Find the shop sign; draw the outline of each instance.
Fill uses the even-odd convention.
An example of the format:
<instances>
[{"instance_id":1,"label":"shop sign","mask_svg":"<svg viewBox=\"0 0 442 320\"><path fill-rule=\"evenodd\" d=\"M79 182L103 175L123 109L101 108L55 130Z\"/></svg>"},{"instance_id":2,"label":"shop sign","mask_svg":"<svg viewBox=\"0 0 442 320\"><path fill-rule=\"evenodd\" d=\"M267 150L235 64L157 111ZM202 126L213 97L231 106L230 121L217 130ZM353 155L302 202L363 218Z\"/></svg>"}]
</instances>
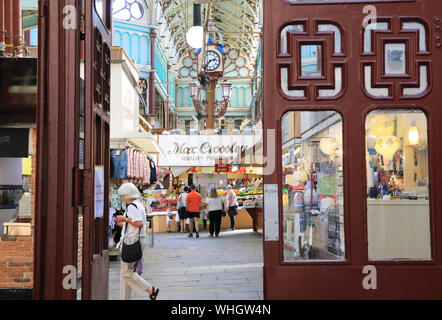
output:
<instances>
[{"instance_id":1,"label":"shop sign","mask_svg":"<svg viewBox=\"0 0 442 320\"><path fill-rule=\"evenodd\" d=\"M158 165L165 167L183 166L186 167L214 167L217 160L221 158L227 163L231 163L243 152L252 147L255 143L257 138L253 135L197 135L193 136L189 135L161 135L159 138L159 144L166 153L160 155Z\"/></svg>"},{"instance_id":2,"label":"shop sign","mask_svg":"<svg viewBox=\"0 0 442 320\"><path fill-rule=\"evenodd\" d=\"M102 218L104 214L104 167L102 166L99 166L95 167L95 198L94 196L95 202L95 218Z\"/></svg>"},{"instance_id":3,"label":"shop sign","mask_svg":"<svg viewBox=\"0 0 442 320\"><path fill-rule=\"evenodd\" d=\"M215 172L218 173L225 172L229 172L231 169L231 167L229 163L222 158L220 158L216 160L215 167Z\"/></svg>"},{"instance_id":4,"label":"shop sign","mask_svg":"<svg viewBox=\"0 0 442 320\"><path fill-rule=\"evenodd\" d=\"M279 241L279 221L278 184L264 184L264 227L265 241Z\"/></svg>"},{"instance_id":5,"label":"shop sign","mask_svg":"<svg viewBox=\"0 0 442 320\"><path fill-rule=\"evenodd\" d=\"M0 158L27 158L29 155L29 129L9 128L0 128Z\"/></svg>"}]
</instances>

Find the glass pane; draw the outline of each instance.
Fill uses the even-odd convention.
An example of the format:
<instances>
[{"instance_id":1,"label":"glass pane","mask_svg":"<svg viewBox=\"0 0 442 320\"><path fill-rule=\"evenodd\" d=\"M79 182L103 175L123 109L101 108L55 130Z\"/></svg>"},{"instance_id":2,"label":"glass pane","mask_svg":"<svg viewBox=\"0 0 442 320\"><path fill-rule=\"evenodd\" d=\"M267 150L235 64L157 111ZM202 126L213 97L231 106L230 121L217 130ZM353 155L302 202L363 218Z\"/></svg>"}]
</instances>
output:
<instances>
[{"instance_id":1,"label":"glass pane","mask_svg":"<svg viewBox=\"0 0 442 320\"><path fill-rule=\"evenodd\" d=\"M338 27L334 25L330 24L319 24L318 27L318 31L323 32L334 32L334 53L342 53L341 37L341 33Z\"/></svg>"},{"instance_id":2,"label":"glass pane","mask_svg":"<svg viewBox=\"0 0 442 320\"><path fill-rule=\"evenodd\" d=\"M326 260L345 260L344 221L342 123L341 116L335 112L328 111L313 112L289 112L282 118L283 172L283 194L284 261Z\"/></svg>"},{"instance_id":3,"label":"glass pane","mask_svg":"<svg viewBox=\"0 0 442 320\"><path fill-rule=\"evenodd\" d=\"M289 25L284 28L281 33L281 46L280 48L281 54L287 54L288 52L288 39L289 33L294 32L302 32L303 30L303 25Z\"/></svg>"},{"instance_id":4,"label":"glass pane","mask_svg":"<svg viewBox=\"0 0 442 320\"><path fill-rule=\"evenodd\" d=\"M305 91L303 90L289 90L288 87L289 87L288 70L287 68L282 68L281 71L281 85L283 93L291 97L305 97Z\"/></svg>"},{"instance_id":5,"label":"glass pane","mask_svg":"<svg viewBox=\"0 0 442 320\"><path fill-rule=\"evenodd\" d=\"M364 31L364 53L368 53L372 51L372 46L371 31L374 30L388 30L388 23L384 22L378 22L374 23L368 24Z\"/></svg>"},{"instance_id":6,"label":"glass pane","mask_svg":"<svg viewBox=\"0 0 442 320\"><path fill-rule=\"evenodd\" d=\"M420 76L419 85L418 87L403 88L403 92L404 96L410 97L411 96L417 96L423 94L427 89L428 91L428 77L427 66L423 65L419 67L419 72Z\"/></svg>"},{"instance_id":7,"label":"glass pane","mask_svg":"<svg viewBox=\"0 0 442 320\"><path fill-rule=\"evenodd\" d=\"M97 13L103 21L103 0L95 0L95 8Z\"/></svg>"},{"instance_id":8,"label":"glass pane","mask_svg":"<svg viewBox=\"0 0 442 320\"><path fill-rule=\"evenodd\" d=\"M419 30L419 50L422 51L426 51L427 49L426 36L426 31L425 27L422 23L418 22L404 22L402 25L402 29L405 30Z\"/></svg>"},{"instance_id":9,"label":"glass pane","mask_svg":"<svg viewBox=\"0 0 442 320\"><path fill-rule=\"evenodd\" d=\"M301 54L302 76L320 76L322 73L322 65L321 67L322 59L322 49L320 45L301 45Z\"/></svg>"},{"instance_id":10,"label":"glass pane","mask_svg":"<svg viewBox=\"0 0 442 320\"><path fill-rule=\"evenodd\" d=\"M369 259L375 260L392 259L431 259L430 227L429 194L429 179L427 129L427 120L425 114L418 110L378 110L367 115L366 127L367 198L368 248Z\"/></svg>"},{"instance_id":11,"label":"glass pane","mask_svg":"<svg viewBox=\"0 0 442 320\"><path fill-rule=\"evenodd\" d=\"M372 84L372 67L368 65L364 67L364 73L365 87L368 93L373 96L376 97L388 97L389 95L389 89L387 88L377 87L373 87Z\"/></svg>"},{"instance_id":12,"label":"glass pane","mask_svg":"<svg viewBox=\"0 0 442 320\"><path fill-rule=\"evenodd\" d=\"M385 45L385 70L386 74L405 74L406 72L405 53L406 47L404 43L389 43Z\"/></svg>"}]
</instances>

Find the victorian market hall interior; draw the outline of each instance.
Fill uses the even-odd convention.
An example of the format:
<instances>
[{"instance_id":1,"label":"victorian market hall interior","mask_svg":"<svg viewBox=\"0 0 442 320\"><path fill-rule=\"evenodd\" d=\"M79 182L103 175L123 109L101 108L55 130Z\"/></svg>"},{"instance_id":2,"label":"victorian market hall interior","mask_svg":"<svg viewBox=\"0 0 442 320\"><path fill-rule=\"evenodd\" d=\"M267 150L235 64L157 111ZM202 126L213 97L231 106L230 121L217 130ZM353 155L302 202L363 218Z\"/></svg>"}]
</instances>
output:
<instances>
[{"instance_id":1,"label":"victorian market hall interior","mask_svg":"<svg viewBox=\"0 0 442 320\"><path fill-rule=\"evenodd\" d=\"M440 0L241 0L0 0L0 299L122 300L127 299L159 300L442 299L442 198L437 196L442 186L441 145L442 89L442 7Z\"/></svg>"}]
</instances>

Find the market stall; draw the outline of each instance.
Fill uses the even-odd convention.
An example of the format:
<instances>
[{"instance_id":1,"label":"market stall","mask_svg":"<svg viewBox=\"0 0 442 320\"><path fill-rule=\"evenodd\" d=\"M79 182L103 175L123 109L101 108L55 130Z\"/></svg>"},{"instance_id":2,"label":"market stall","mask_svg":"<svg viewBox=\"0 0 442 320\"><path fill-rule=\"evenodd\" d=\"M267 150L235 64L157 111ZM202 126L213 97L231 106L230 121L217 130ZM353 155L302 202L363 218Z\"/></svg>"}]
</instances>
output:
<instances>
[{"instance_id":1,"label":"market stall","mask_svg":"<svg viewBox=\"0 0 442 320\"><path fill-rule=\"evenodd\" d=\"M236 219L236 229L254 229L258 231L256 213L262 206L262 192L253 195L251 190L262 189L262 171L253 166L242 164L240 160L237 165L233 163L244 151L253 147L256 143L256 137L252 135L208 135L186 136L164 134L158 136L158 143L164 152L158 155L158 172L165 171L158 179L162 182L166 176L170 174L167 185L174 190L174 197L183 191L184 187L194 184L203 198L207 197L211 188L216 187L223 199L227 185L232 185L239 198L240 205ZM167 229L165 216L156 218L157 222L155 230L161 232ZM230 228L230 220L227 216L223 218L221 228L226 229ZM178 230L178 223L174 220L172 230Z\"/></svg>"}]
</instances>

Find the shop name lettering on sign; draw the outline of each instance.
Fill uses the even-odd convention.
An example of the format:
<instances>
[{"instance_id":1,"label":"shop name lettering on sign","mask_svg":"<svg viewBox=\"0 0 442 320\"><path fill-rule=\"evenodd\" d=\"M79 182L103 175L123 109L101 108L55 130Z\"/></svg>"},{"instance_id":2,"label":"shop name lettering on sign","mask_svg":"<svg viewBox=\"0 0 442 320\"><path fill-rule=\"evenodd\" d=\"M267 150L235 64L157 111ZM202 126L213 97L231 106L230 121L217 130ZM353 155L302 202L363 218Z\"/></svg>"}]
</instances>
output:
<instances>
[{"instance_id":1,"label":"shop name lettering on sign","mask_svg":"<svg viewBox=\"0 0 442 320\"><path fill-rule=\"evenodd\" d=\"M231 145L213 146L209 142L205 142L198 146L189 146L185 143L180 144L176 143L172 146L172 150L169 150L168 153L169 155L176 154L195 154L199 153L204 154L215 154L234 153L238 153L246 150L249 146L239 146L236 142Z\"/></svg>"},{"instance_id":2,"label":"shop name lettering on sign","mask_svg":"<svg viewBox=\"0 0 442 320\"><path fill-rule=\"evenodd\" d=\"M213 167L218 159L222 158L229 163L237 159L241 159L241 154L246 152L255 144L257 139L252 135L239 135L207 136L201 135L195 136L163 135L159 137L159 144L165 152L159 156L159 166L171 167L175 166L179 167L186 166L190 167L192 166Z\"/></svg>"}]
</instances>

